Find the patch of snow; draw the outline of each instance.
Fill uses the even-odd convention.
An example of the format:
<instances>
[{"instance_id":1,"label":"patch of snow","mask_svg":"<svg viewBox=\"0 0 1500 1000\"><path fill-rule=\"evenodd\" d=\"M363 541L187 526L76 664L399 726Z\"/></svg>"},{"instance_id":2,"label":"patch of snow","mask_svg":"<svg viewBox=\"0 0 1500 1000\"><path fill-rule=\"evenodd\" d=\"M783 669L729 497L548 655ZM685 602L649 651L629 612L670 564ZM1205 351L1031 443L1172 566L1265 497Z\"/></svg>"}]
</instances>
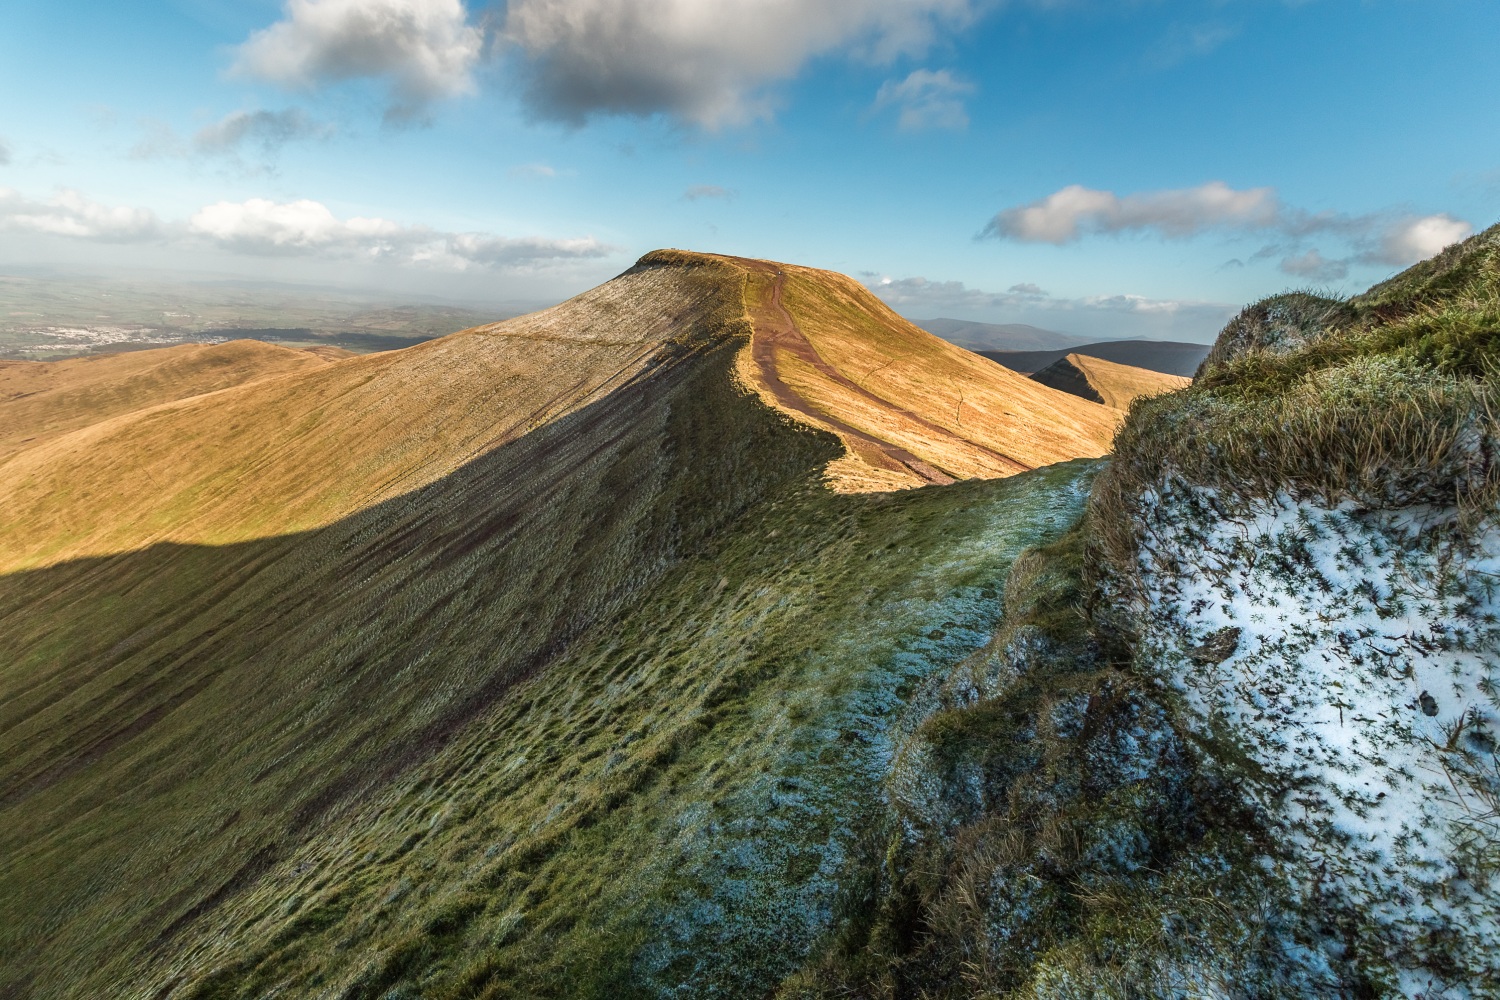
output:
<instances>
[{"instance_id":1,"label":"patch of snow","mask_svg":"<svg viewBox=\"0 0 1500 1000\"><path fill-rule=\"evenodd\" d=\"M1180 693L1204 735L1233 742L1248 758L1246 792L1292 851L1311 921L1325 902L1354 911L1361 926L1355 947L1389 993L1417 998L1495 996L1500 970L1500 764L1495 754L1500 705L1500 526L1493 522L1462 530L1453 511L1427 508L1372 512L1296 500L1286 495L1231 510L1209 490L1176 487L1147 499L1147 537L1139 555L1148 604L1142 650ZM1217 665L1191 661L1186 653L1226 627L1240 629L1237 647Z\"/></svg>"}]
</instances>

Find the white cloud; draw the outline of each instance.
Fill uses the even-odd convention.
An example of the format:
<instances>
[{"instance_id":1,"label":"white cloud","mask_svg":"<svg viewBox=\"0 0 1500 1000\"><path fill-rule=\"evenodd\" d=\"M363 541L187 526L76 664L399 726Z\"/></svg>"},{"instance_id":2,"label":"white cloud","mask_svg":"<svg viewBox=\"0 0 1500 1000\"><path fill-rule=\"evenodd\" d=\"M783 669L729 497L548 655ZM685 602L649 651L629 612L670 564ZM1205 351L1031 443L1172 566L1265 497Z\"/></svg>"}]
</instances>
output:
<instances>
[{"instance_id":1,"label":"white cloud","mask_svg":"<svg viewBox=\"0 0 1500 1000\"><path fill-rule=\"evenodd\" d=\"M1348 262L1344 260L1331 260L1324 258L1318 249L1314 248L1301 255L1285 257L1279 264L1279 269L1286 274L1315 281L1335 281L1346 277L1349 271Z\"/></svg>"},{"instance_id":2,"label":"white cloud","mask_svg":"<svg viewBox=\"0 0 1500 1000\"><path fill-rule=\"evenodd\" d=\"M1382 212L1354 215L1331 212L1314 213L1283 205L1274 189L1267 187L1237 190L1218 180L1192 188L1121 195L1071 184L1038 201L1002 210L988 222L981 235L1023 242L1066 244L1095 233L1153 232L1166 239L1188 239L1214 229L1234 234L1271 233L1276 240L1255 253L1250 260L1281 258L1282 272L1316 280L1334 280L1347 276L1349 263L1408 266L1473 233L1470 223L1446 214L1416 216ZM1328 237L1344 243L1351 251L1343 258L1327 258L1319 248L1306 246L1313 237Z\"/></svg>"},{"instance_id":3,"label":"white cloud","mask_svg":"<svg viewBox=\"0 0 1500 1000\"><path fill-rule=\"evenodd\" d=\"M519 238L500 238L471 233L450 235L447 239L446 246L448 253L465 261L492 266L513 266L534 264L545 261L591 259L608 256L614 249L591 237L569 239Z\"/></svg>"},{"instance_id":4,"label":"white cloud","mask_svg":"<svg viewBox=\"0 0 1500 1000\"><path fill-rule=\"evenodd\" d=\"M375 77L390 82L393 103L388 115L397 119L417 115L432 100L468 94L475 90L473 71L481 55L484 40L482 30L470 24L462 0L286 0L283 19L253 34L238 49L233 71L289 87L311 88L326 82Z\"/></svg>"},{"instance_id":5,"label":"white cloud","mask_svg":"<svg viewBox=\"0 0 1500 1000\"><path fill-rule=\"evenodd\" d=\"M1435 255L1446 247L1471 235L1474 231L1472 224L1447 214L1439 214L1422 217L1409 217L1392 224L1381 236L1377 247L1369 253L1369 258L1377 262L1398 266L1405 266Z\"/></svg>"},{"instance_id":6,"label":"white cloud","mask_svg":"<svg viewBox=\"0 0 1500 1000\"><path fill-rule=\"evenodd\" d=\"M1273 188L1236 190L1217 180L1194 188L1121 195L1072 184L1034 203L1003 210L988 223L985 234L1026 242L1069 243L1090 232L1111 233L1154 230L1171 238L1185 238L1214 227L1261 229L1276 226L1282 212Z\"/></svg>"},{"instance_id":7,"label":"white cloud","mask_svg":"<svg viewBox=\"0 0 1500 1000\"><path fill-rule=\"evenodd\" d=\"M683 195L684 200L693 201L708 199L731 200L737 195L735 191L716 185L697 185L687 189Z\"/></svg>"},{"instance_id":8,"label":"white cloud","mask_svg":"<svg viewBox=\"0 0 1500 1000\"><path fill-rule=\"evenodd\" d=\"M834 52L879 62L927 50L940 32L969 24L985 0L714 0L510 0L502 34L522 53L528 107L539 117L579 124L595 114L660 115L711 128L768 117L774 105L765 87L795 76L811 57Z\"/></svg>"},{"instance_id":9,"label":"white cloud","mask_svg":"<svg viewBox=\"0 0 1500 1000\"><path fill-rule=\"evenodd\" d=\"M917 131L929 129L963 129L970 123L962 98L975 92L975 86L954 76L949 70L917 69L901 81L887 80L878 90L873 108L878 111L891 107L899 108L897 124L902 131Z\"/></svg>"},{"instance_id":10,"label":"white cloud","mask_svg":"<svg viewBox=\"0 0 1500 1000\"><path fill-rule=\"evenodd\" d=\"M194 148L205 153L234 153L246 145L258 146L263 153L271 154L289 142L301 139L320 139L330 137L334 131L333 126L313 121L298 108L279 111L258 110L233 112L221 120L198 131L193 138Z\"/></svg>"},{"instance_id":11,"label":"white cloud","mask_svg":"<svg viewBox=\"0 0 1500 1000\"><path fill-rule=\"evenodd\" d=\"M89 200L73 189L61 189L48 201L29 200L13 189L0 188L0 229L107 242L139 242L158 238L162 229L153 214L147 209L105 206Z\"/></svg>"},{"instance_id":12,"label":"white cloud","mask_svg":"<svg viewBox=\"0 0 1500 1000\"><path fill-rule=\"evenodd\" d=\"M432 233L424 229L404 227L384 219L355 217L341 221L322 203L306 199L283 203L262 199L250 199L243 202L222 201L202 208L190 218L189 226L192 231L206 236L223 246L240 252L264 254L293 253L317 250L340 249L362 253L374 257L387 255L402 247L432 240Z\"/></svg>"},{"instance_id":13,"label":"white cloud","mask_svg":"<svg viewBox=\"0 0 1500 1000\"><path fill-rule=\"evenodd\" d=\"M231 251L256 255L310 255L359 258L423 264L460 270L476 265L506 269L555 261L597 258L610 255L615 249L591 237L560 239L537 237L508 238L479 233L446 233L423 226L407 226L374 216L340 219L321 202L306 199L283 203L262 199L252 199L242 202L220 202L204 207L191 218L188 229Z\"/></svg>"}]
</instances>

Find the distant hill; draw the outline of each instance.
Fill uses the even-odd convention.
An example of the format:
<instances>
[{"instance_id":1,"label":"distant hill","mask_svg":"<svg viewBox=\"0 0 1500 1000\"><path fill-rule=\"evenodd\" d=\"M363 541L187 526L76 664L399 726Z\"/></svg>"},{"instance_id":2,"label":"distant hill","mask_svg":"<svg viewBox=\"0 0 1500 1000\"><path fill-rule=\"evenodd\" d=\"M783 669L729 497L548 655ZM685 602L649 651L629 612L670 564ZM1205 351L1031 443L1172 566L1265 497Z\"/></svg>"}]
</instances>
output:
<instances>
[{"instance_id":1,"label":"distant hill","mask_svg":"<svg viewBox=\"0 0 1500 1000\"><path fill-rule=\"evenodd\" d=\"M1183 388L1192 383L1189 377L1171 375L1108 361L1076 353L1071 353L1030 376L1034 381L1119 410L1127 410L1132 401L1143 396L1153 396Z\"/></svg>"},{"instance_id":2,"label":"distant hill","mask_svg":"<svg viewBox=\"0 0 1500 1000\"><path fill-rule=\"evenodd\" d=\"M976 352L1014 371L1030 374L1041 370L1072 353L1084 355L1129 366L1172 375L1191 377L1211 349L1209 345L1182 342L1129 340L1105 342L1081 345L1064 350L995 351L983 350Z\"/></svg>"},{"instance_id":3,"label":"distant hill","mask_svg":"<svg viewBox=\"0 0 1500 1000\"><path fill-rule=\"evenodd\" d=\"M298 350L250 340L236 340L221 344L193 344L98 354L49 362L0 360L0 462L16 451L35 447L62 434L121 415L283 374L316 370L346 354L335 347L322 347Z\"/></svg>"},{"instance_id":4,"label":"distant hill","mask_svg":"<svg viewBox=\"0 0 1500 1000\"><path fill-rule=\"evenodd\" d=\"M1071 348L1084 339L1077 335L1048 330L1025 324L993 324L946 318L915 321L916 325L952 343L973 351L1053 351Z\"/></svg>"}]
</instances>

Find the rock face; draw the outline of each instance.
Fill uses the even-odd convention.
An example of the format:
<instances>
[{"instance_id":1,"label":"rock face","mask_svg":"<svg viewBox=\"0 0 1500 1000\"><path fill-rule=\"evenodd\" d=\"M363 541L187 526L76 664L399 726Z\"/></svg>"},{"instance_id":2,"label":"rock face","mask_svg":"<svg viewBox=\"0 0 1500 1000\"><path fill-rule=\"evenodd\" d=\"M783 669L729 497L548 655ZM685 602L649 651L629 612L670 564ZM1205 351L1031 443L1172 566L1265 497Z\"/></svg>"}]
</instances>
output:
<instances>
[{"instance_id":1,"label":"rock face","mask_svg":"<svg viewBox=\"0 0 1500 1000\"><path fill-rule=\"evenodd\" d=\"M1198 376L1215 366L1254 352L1284 354L1319 340L1352 315L1347 306L1338 300L1304 292L1293 292L1271 297L1248 307L1227 325L1197 371Z\"/></svg>"}]
</instances>

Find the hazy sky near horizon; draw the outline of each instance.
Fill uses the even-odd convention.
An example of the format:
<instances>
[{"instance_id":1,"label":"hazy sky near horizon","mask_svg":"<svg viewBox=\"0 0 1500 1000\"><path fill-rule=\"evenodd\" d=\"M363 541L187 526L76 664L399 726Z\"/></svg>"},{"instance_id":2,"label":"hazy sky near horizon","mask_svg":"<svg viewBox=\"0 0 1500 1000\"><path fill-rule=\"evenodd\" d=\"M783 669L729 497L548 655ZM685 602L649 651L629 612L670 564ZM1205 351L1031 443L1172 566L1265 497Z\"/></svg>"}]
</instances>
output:
<instances>
[{"instance_id":1,"label":"hazy sky near horizon","mask_svg":"<svg viewBox=\"0 0 1500 1000\"><path fill-rule=\"evenodd\" d=\"M8 0L0 32L0 268L148 268L352 287L490 303L545 305L604 280L659 245L720 251L833 268L859 277L906 315L1028 323L1082 334L1208 340L1242 303L1293 286L1355 291L1500 218L1500 4L1490 0L623 0L164 0L157 3Z\"/></svg>"}]
</instances>

